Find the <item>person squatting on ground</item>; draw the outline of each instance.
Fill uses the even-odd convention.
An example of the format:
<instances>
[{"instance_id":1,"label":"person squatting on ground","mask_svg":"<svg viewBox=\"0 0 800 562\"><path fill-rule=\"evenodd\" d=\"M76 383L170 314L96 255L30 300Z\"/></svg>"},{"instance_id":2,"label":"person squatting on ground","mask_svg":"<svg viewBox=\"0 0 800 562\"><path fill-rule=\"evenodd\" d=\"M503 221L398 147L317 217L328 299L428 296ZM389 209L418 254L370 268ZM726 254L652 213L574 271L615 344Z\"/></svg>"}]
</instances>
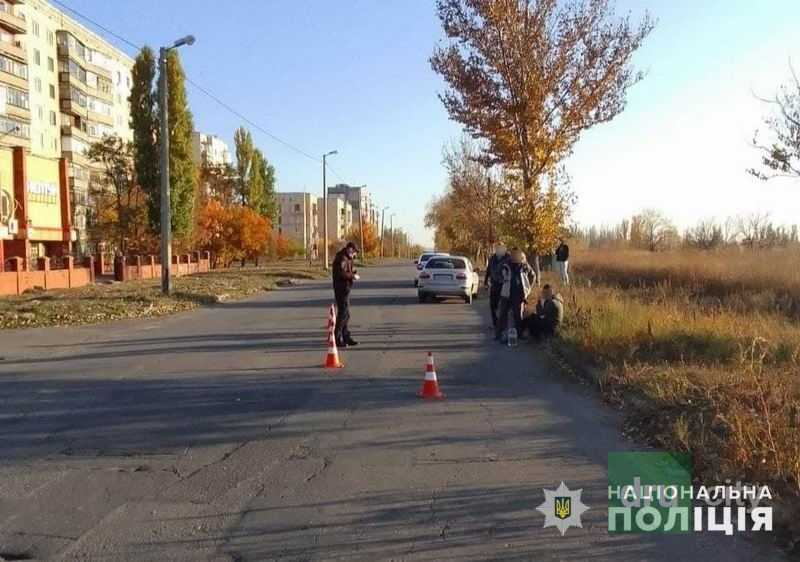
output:
<instances>
[{"instance_id":1,"label":"person squatting on ground","mask_svg":"<svg viewBox=\"0 0 800 562\"><path fill-rule=\"evenodd\" d=\"M560 294L555 293L549 284L545 284L541 291L541 295L536 304L535 312L526 319L527 328L534 339L542 339L557 336L560 326L563 322L564 310L563 300Z\"/></svg>"},{"instance_id":2,"label":"person squatting on ground","mask_svg":"<svg viewBox=\"0 0 800 562\"><path fill-rule=\"evenodd\" d=\"M504 242L498 242L495 246L495 252L490 258L487 265L484 281L484 285L489 287L489 300L492 323L492 328L497 330L498 315L498 311L501 298L500 294L503 286L503 276L502 267L508 262L509 258Z\"/></svg>"},{"instance_id":3,"label":"person squatting on ground","mask_svg":"<svg viewBox=\"0 0 800 562\"><path fill-rule=\"evenodd\" d=\"M569 263L569 247L565 242L563 238L559 238L559 245L555 252L556 261L562 285L568 286L570 282L569 279L569 273L568 269Z\"/></svg>"},{"instance_id":4,"label":"person squatting on ground","mask_svg":"<svg viewBox=\"0 0 800 562\"><path fill-rule=\"evenodd\" d=\"M495 329L495 340L503 341L506 336L509 312L511 313L516 331L520 340L524 340L524 328L523 317L524 305L530 292L534 275L527 263L523 252L517 248L512 248L511 253L511 260L502 265L503 282L500 303L500 312Z\"/></svg>"},{"instance_id":5,"label":"person squatting on ground","mask_svg":"<svg viewBox=\"0 0 800 562\"><path fill-rule=\"evenodd\" d=\"M358 345L358 342L353 339L349 330L350 308L349 297L354 281L359 279L353 261L358 251L357 247L353 242L349 242L346 246L337 253L333 261L332 270L333 286L336 304L336 319L335 332L336 346L345 347Z\"/></svg>"}]
</instances>

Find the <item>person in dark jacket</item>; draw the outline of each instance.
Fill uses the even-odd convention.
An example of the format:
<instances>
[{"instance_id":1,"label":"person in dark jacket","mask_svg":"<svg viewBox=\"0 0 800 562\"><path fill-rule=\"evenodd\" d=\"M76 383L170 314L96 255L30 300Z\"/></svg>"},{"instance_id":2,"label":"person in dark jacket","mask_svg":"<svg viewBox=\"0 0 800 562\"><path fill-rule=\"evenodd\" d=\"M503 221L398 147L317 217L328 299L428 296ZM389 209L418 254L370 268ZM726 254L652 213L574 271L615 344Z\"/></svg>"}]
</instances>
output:
<instances>
[{"instance_id":1,"label":"person in dark jacket","mask_svg":"<svg viewBox=\"0 0 800 562\"><path fill-rule=\"evenodd\" d=\"M349 297L354 281L360 279L352 262L358 251L357 247L353 242L349 242L346 246L337 253L333 261L332 270L333 286L336 303L336 312L335 339L338 347L358 346L358 342L353 339L349 330L350 308Z\"/></svg>"},{"instance_id":2,"label":"person in dark jacket","mask_svg":"<svg viewBox=\"0 0 800 562\"><path fill-rule=\"evenodd\" d=\"M559 238L560 243L555 252L556 261L562 285L569 286L569 274L568 269L569 261L569 247L565 242L563 238Z\"/></svg>"},{"instance_id":3,"label":"person in dark jacket","mask_svg":"<svg viewBox=\"0 0 800 562\"><path fill-rule=\"evenodd\" d=\"M526 262L525 254L517 248L512 248L511 253L511 259L502 266L504 282L501 291L500 313L495 329L495 339L503 342L505 331L508 325L508 317L510 312L520 341L525 339L523 334L525 326L523 319L523 308L531 289L534 274Z\"/></svg>"},{"instance_id":4,"label":"person in dark jacket","mask_svg":"<svg viewBox=\"0 0 800 562\"><path fill-rule=\"evenodd\" d=\"M495 247L495 252L488 261L484 281L484 285L489 287L489 300L492 323L492 326L496 331L498 319L498 310L501 298L500 294L503 286L503 278L502 267L509 259L505 244L499 241Z\"/></svg>"},{"instance_id":5,"label":"person in dark jacket","mask_svg":"<svg viewBox=\"0 0 800 562\"><path fill-rule=\"evenodd\" d=\"M550 285L547 284L543 287L540 299L537 302L534 314L528 317L527 324L532 337L539 339L557 336L564 315L563 302L561 295L555 293Z\"/></svg>"}]
</instances>

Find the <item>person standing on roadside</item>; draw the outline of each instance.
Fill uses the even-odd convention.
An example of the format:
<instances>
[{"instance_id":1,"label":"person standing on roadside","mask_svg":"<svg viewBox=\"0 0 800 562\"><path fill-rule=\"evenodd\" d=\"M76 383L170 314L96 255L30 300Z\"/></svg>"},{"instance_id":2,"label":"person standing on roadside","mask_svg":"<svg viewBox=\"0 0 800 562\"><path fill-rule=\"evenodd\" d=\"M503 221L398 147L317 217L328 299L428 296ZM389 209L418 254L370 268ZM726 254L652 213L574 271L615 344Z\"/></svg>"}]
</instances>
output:
<instances>
[{"instance_id":1,"label":"person standing on roadside","mask_svg":"<svg viewBox=\"0 0 800 562\"><path fill-rule=\"evenodd\" d=\"M569 265L569 247L565 242L563 238L559 238L559 245L556 250L555 254L557 266L562 284L566 286L570 284L568 267Z\"/></svg>"},{"instance_id":2,"label":"person standing on roadside","mask_svg":"<svg viewBox=\"0 0 800 562\"><path fill-rule=\"evenodd\" d=\"M511 259L502 266L504 280L501 291L500 312L495 329L495 339L502 342L506 338L505 333L508 326L508 317L511 312L519 340L525 340L524 334L523 309L531 289L534 274L526 262L525 254L519 248L512 248L511 253Z\"/></svg>"},{"instance_id":3,"label":"person standing on roadside","mask_svg":"<svg viewBox=\"0 0 800 562\"><path fill-rule=\"evenodd\" d=\"M354 259L359 249L352 241L345 246L335 256L332 267L333 286L336 304L336 318L335 333L336 345L340 347L357 346L358 342L353 339L349 330L350 308L349 297L354 281L360 279L354 266Z\"/></svg>"},{"instance_id":4,"label":"person standing on roadside","mask_svg":"<svg viewBox=\"0 0 800 562\"><path fill-rule=\"evenodd\" d=\"M496 331L498 319L498 311L500 303L502 286L503 286L503 276L502 267L508 261L509 257L507 253L505 244L502 242L497 242L495 246L495 252L490 258L487 265L484 281L484 285L489 286L489 300L492 323L492 326Z\"/></svg>"}]
</instances>

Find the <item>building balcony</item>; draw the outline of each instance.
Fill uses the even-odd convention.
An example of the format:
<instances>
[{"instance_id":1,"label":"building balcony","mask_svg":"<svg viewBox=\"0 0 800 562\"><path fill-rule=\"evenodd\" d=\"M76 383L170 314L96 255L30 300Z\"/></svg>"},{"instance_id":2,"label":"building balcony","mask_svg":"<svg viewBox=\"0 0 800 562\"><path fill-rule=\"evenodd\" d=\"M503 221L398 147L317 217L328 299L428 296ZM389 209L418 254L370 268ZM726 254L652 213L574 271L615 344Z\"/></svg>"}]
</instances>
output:
<instances>
[{"instance_id":1,"label":"building balcony","mask_svg":"<svg viewBox=\"0 0 800 562\"><path fill-rule=\"evenodd\" d=\"M29 85L27 80L18 76L4 72L0 71L0 84L12 86L20 90L27 91L29 90Z\"/></svg>"},{"instance_id":2,"label":"building balcony","mask_svg":"<svg viewBox=\"0 0 800 562\"><path fill-rule=\"evenodd\" d=\"M31 119L31 114L30 109L23 108L7 103L6 106L6 114L7 116L26 123L30 123Z\"/></svg>"},{"instance_id":3,"label":"building balcony","mask_svg":"<svg viewBox=\"0 0 800 562\"><path fill-rule=\"evenodd\" d=\"M71 98L67 97L60 100L60 107L62 112L65 113L81 117L85 119L88 112L86 107L82 106Z\"/></svg>"},{"instance_id":4,"label":"building balcony","mask_svg":"<svg viewBox=\"0 0 800 562\"><path fill-rule=\"evenodd\" d=\"M18 15L9 11L7 7L6 9L0 9L0 27L4 28L13 34L27 34L27 29L26 20Z\"/></svg>"},{"instance_id":5,"label":"building balcony","mask_svg":"<svg viewBox=\"0 0 800 562\"><path fill-rule=\"evenodd\" d=\"M5 55L20 62L27 63L27 52L23 43L19 40L9 41L4 41L0 40L0 53Z\"/></svg>"},{"instance_id":6,"label":"building balcony","mask_svg":"<svg viewBox=\"0 0 800 562\"><path fill-rule=\"evenodd\" d=\"M31 144L30 139L9 134L0 137L0 147L8 148L21 147L28 149L31 149Z\"/></svg>"},{"instance_id":7,"label":"building balcony","mask_svg":"<svg viewBox=\"0 0 800 562\"><path fill-rule=\"evenodd\" d=\"M64 137L74 137L88 144L92 144L93 140L86 132L76 127L69 125L61 125L61 135Z\"/></svg>"},{"instance_id":8,"label":"building balcony","mask_svg":"<svg viewBox=\"0 0 800 562\"><path fill-rule=\"evenodd\" d=\"M64 93L68 95L70 91L70 87L75 87L83 93L88 94L90 90L88 86L77 78L73 76L68 72L62 72L64 71L58 73L59 79L59 86Z\"/></svg>"},{"instance_id":9,"label":"building balcony","mask_svg":"<svg viewBox=\"0 0 800 562\"><path fill-rule=\"evenodd\" d=\"M113 116L108 115L101 113L96 113L88 110L87 114L87 118L91 121L104 124L113 128L114 124L114 120Z\"/></svg>"}]
</instances>

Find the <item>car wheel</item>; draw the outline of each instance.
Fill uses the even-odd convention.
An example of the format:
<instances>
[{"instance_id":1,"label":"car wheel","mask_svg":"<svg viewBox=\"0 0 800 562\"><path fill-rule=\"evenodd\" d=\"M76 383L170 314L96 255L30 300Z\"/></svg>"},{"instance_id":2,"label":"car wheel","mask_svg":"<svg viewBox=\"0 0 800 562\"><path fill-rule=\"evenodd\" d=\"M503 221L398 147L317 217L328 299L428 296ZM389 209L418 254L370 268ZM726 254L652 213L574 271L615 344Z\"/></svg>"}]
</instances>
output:
<instances>
[{"instance_id":1,"label":"car wheel","mask_svg":"<svg viewBox=\"0 0 800 562\"><path fill-rule=\"evenodd\" d=\"M423 294L418 294L418 298L420 303L426 303L427 301L427 296Z\"/></svg>"},{"instance_id":2,"label":"car wheel","mask_svg":"<svg viewBox=\"0 0 800 562\"><path fill-rule=\"evenodd\" d=\"M416 278L414 281L414 287L417 288L418 286L419 281Z\"/></svg>"}]
</instances>

